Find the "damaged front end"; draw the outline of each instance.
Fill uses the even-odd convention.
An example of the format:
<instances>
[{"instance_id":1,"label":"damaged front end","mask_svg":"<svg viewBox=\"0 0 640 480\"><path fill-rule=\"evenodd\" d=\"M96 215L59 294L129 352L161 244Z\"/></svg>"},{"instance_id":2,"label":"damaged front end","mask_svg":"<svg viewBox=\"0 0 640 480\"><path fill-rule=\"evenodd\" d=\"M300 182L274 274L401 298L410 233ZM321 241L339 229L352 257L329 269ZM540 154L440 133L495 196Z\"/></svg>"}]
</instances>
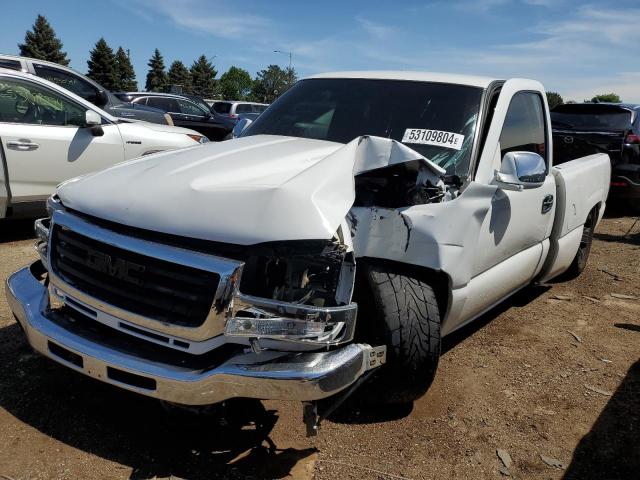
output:
<instances>
[{"instance_id":1,"label":"damaged front end","mask_svg":"<svg viewBox=\"0 0 640 480\"><path fill-rule=\"evenodd\" d=\"M225 335L231 338L237 337L250 339L252 348L259 351L264 340L295 342L307 348L333 346L349 342L353 339L357 310L357 305L351 301L355 272L355 262L353 252L336 237L330 241L303 241L264 246L246 258L238 293L233 302L230 317L226 320ZM269 342L269 348L280 348L277 344ZM291 349L291 344L281 346Z\"/></svg>"},{"instance_id":2,"label":"damaged front end","mask_svg":"<svg viewBox=\"0 0 640 480\"><path fill-rule=\"evenodd\" d=\"M48 357L102 381L174 403L189 405L205 405L236 397L314 401L343 393L343 399L386 360L386 346L354 343L358 305L353 300L357 256L367 256L361 244L370 239L394 238L394 245L409 245L409 228L403 228L400 213L409 206L448 201L457 195L452 182L445 182L444 170L399 142L383 138L360 137L319 159L283 165L271 177L255 179L250 188L228 172L225 188L215 188L206 182L222 182L224 178L179 171L160 161L153 170L139 161L63 185L49 203L51 219L37 224L38 251L49 276L45 282L28 267L10 277L6 285L9 303L34 348ZM173 201L159 209L155 198L135 196L140 189L123 189L123 193L107 203L89 192L131 176L128 168L140 169L139 176L162 169L167 190L173 187L175 175L186 175L174 190ZM315 425L320 417L315 409L308 424ZM209 209L214 199L226 208ZM396 216L376 214L382 210L397 212ZM297 140L277 140L295 147ZM280 144L270 140L272 149Z\"/></svg>"}]
</instances>

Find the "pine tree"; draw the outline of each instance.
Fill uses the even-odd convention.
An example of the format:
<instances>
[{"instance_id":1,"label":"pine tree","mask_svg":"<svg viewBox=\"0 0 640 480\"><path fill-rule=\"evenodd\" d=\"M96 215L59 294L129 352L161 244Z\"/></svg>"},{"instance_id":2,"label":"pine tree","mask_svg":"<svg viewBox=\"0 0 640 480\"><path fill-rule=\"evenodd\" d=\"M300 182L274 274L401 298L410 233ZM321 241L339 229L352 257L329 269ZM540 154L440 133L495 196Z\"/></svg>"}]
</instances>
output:
<instances>
[{"instance_id":1,"label":"pine tree","mask_svg":"<svg viewBox=\"0 0 640 480\"><path fill-rule=\"evenodd\" d=\"M190 70L192 78L193 89L193 93L204 98L209 98L214 96L215 92L216 82L215 78L217 72L212 64L207 59L203 54L193 63Z\"/></svg>"},{"instance_id":2,"label":"pine tree","mask_svg":"<svg viewBox=\"0 0 640 480\"><path fill-rule=\"evenodd\" d=\"M230 100L246 100L253 86L253 81L249 73L244 69L233 66L219 78L219 92L222 96L222 98Z\"/></svg>"},{"instance_id":3,"label":"pine tree","mask_svg":"<svg viewBox=\"0 0 640 480\"><path fill-rule=\"evenodd\" d=\"M91 78L109 90L114 90L118 89L118 76L116 58L111 48L102 37L96 43L94 48L90 53L90 58L87 62L88 66L88 71L87 76Z\"/></svg>"},{"instance_id":4,"label":"pine tree","mask_svg":"<svg viewBox=\"0 0 640 480\"><path fill-rule=\"evenodd\" d=\"M182 86L182 92L186 94L192 94L192 80L190 71L186 67L181 61L177 60L171 64L168 73L168 84L171 86Z\"/></svg>"},{"instance_id":5,"label":"pine tree","mask_svg":"<svg viewBox=\"0 0 640 480\"><path fill-rule=\"evenodd\" d=\"M117 75L117 90L126 91L137 91L137 84L134 69L127 52L120 46L115 54Z\"/></svg>"},{"instance_id":6,"label":"pine tree","mask_svg":"<svg viewBox=\"0 0 640 480\"><path fill-rule=\"evenodd\" d=\"M66 57L66 52L62 51L63 44L56 36L54 30L44 16L38 15L31 31L27 31L25 35L25 42L19 45L20 55L37 59L51 61L65 66L69 64L69 60Z\"/></svg>"},{"instance_id":7,"label":"pine tree","mask_svg":"<svg viewBox=\"0 0 640 480\"><path fill-rule=\"evenodd\" d=\"M148 91L161 91L167 82L167 77L163 58L158 49L156 48L153 55L148 62L149 70L147 74L145 88Z\"/></svg>"}]
</instances>

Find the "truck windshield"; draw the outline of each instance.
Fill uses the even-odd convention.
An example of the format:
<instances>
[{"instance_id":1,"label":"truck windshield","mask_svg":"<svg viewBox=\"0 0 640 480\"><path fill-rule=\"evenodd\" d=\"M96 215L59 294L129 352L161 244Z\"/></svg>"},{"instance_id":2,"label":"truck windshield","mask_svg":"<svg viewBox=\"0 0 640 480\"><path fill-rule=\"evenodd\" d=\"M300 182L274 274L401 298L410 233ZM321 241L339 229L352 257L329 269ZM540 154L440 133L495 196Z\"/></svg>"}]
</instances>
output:
<instances>
[{"instance_id":1,"label":"truck windshield","mask_svg":"<svg viewBox=\"0 0 640 480\"><path fill-rule=\"evenodd\" d=\"M310 79L298 82L269 108L244 132L242 136L265 134L298 137L347 143L360 136L367 135L390 138L404 143L424 156L446 169L448 175L456 175L463 180L468 174L469 166L476 125L481 103L482 88L448 84L395 80L345 79Z\"/></svg>"}]
</instances>

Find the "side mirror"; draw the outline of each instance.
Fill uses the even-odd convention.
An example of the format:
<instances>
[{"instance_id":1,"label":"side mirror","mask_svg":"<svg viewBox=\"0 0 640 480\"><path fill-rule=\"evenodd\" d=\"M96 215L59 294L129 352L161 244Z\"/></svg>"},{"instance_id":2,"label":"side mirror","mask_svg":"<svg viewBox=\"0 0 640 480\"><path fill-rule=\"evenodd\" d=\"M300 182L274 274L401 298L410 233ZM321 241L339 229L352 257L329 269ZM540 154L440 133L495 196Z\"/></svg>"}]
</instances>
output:
<instances>
[{"instance_id":1,"label":"side mirror","mask_svg":"<svg viewBox=\"0 0 640 480\"><path fill-rule=\"evenodd\" d=\"M104 136L104 131L101 126L102 122L102 117L96 112L92 110L87 110L85 113L85 126L89 128L93 136Z\"/></svg>"},{"instance_id":2,"label":"side mirror","mask_svg":"<svg viewBox=\"0 0 640 480\"><path fill-rule=\"evenodd\" d=\"M95 102L96 106L101 107L105 106L108 103L109 99L107 93L103 90L99 90L96 95L96 100Z\"/></svg>"},{"instance_id":3,"label":"side mirror","mask_svg":"<svg viewBox=\"0 0 640 480\"><path fill-rule=\"evenodd\" d=\"M508 152L503 157L500 171L495 171L495 181L498 186L505 190L521 191L525 189L536 188L542 186L545 180L546 174L546 164L543 158L539 154L531 152Z\"/></svg>"},{"instance_id":4,"label":"side mirror","mask_svg":"<svg viewBox=\"0 0 640 480\"><path fill-rule=\"evenodd\" d=\"M253 121L247 118L241 118L236 124L232 131L233 138L237 138L238 137L249 127L252 122Z\"/></svg>"},{"instance_id":5,"label":"side mirror","mask_svg":"<svg viewBox=\"0 0 640 480\"><path fill-rule=\"evenodd\" d=\"M101 125L102 121L102 119L100 115L96 112L92 110L87 110L85 113L85 124L87 127L91 127L97 125Z\"/></svg>"}]
</instances>

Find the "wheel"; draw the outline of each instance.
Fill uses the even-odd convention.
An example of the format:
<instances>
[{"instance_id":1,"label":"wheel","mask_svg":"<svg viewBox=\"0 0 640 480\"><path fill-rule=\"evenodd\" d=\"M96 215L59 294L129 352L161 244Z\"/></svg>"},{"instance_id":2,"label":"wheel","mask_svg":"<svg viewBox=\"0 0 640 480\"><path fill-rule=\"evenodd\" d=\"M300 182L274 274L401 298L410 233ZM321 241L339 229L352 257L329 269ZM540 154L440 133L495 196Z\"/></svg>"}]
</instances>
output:
<instances>
[{"instance_id":1,"label":"wheel","mask_svg":"<svg viewBox=\"0 0 640 480\"><path fill-rule=\"evenodd\" d=\"M570 279L577 278L582 272L586 266L592 244L595 225L597 217L597 210L593 209L589 214L583 227L583 231L579 247L577 253L568 269L562 276L566 279Z\"/></svg>"},{"instance_id":2,"label":"wheel","mask_svg":"<svg viewBox=\"0 0 640 480\"><path fill-rule=\"evenodd\" d=\"M413 402L426 392L435 376L441 349L440 317L434 289L422 281L407 275L390 271L383 266L365 265L360 270L356 291L359 308L357 339L375 345L387 344L387 361L372 378L371 381L361 387L360 397L368 403L386 403L396 404Z\"/></svg>"}]
</instances>

